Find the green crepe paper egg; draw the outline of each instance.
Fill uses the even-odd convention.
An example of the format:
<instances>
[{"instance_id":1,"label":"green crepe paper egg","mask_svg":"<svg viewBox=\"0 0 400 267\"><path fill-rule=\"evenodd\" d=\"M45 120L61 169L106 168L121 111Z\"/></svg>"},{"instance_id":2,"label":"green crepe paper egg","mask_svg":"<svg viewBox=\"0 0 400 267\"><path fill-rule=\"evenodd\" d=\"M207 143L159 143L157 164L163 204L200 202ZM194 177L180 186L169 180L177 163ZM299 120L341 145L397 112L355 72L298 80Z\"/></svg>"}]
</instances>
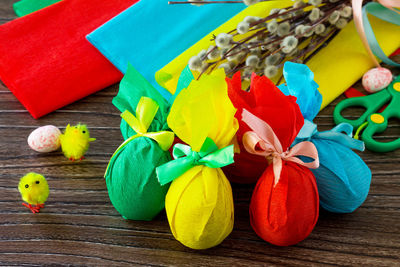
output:
<instances>
[{"instance_id":1,"label":"green crepe paper egg","mask_svg":"<svg viewBox=\"0 0 400 267\"><path fill-rule=\"evenodd\" d=\"M125 219L136 220L151 220L164 208L165 200L169 185L161 186L158 181L155 170L157 167L172 160L168 151L163 151L157 143L151 139L146 137L138 137L128 143L114 155L114 157L110 160L109 167L105 176L109 197L113 205L116 209Z\"/></svg>"},{"instance_id":2,"label":"green crepe paper egg","mask_svg":"<svg viewBox=\"0 0 400 267\"><path fill-rule=\"evenodd\" d=\"M165 197L168 191L169 185L161 186L157 180L155 169L171 160L169 151L163 151L155 141L146 137L138 137L129 142L123 148L118 151L110 161L105 177L110 199L112 203L119 213L126 219L139 220L152 220L164 207ZM120 84L119 92L112 102L122 112L128 111L132 114L136 114L136 109L142 97L147 97L152 99L159 105L159 109L146 132L151 132L168 131L167 117L169 113L170 105L152 85L130 64L128 64L128 69ZM122 137L126 140L138 134L128 124L123 118L120 126ZM188 79L192 78L190 70L188 70ZM181 81L181 88L185 87L186 83Z\"/></svg>"}]
</instances>

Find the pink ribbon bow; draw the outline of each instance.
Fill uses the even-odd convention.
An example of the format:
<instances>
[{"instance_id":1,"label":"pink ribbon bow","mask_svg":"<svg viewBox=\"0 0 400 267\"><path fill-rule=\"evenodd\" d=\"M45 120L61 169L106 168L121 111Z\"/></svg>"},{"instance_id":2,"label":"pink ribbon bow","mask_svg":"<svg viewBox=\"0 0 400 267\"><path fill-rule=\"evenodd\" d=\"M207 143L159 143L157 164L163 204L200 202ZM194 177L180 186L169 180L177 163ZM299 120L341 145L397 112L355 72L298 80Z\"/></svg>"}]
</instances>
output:
<instances>
[{"instance_id":1,"label":"pink ribbon bow","mask_svg":"<svg viewBox=\"0 0 400 267\"><path fill-rule=\"evenodd\" d=\"M265 122L254 115L245 109L243 109L242 115L242 119L253 131L246 132L243 137L243 144L245 148L249 153L266 157L268 160L272 160L275 179L274 182L274 187L279 181L282 168L282 160L294 162L303 166L314 169L319 167L319 161L317 149L313 143L307 141L299 143L290 149L284 152L281 143L271 127ZM307 163L304 162L295 156L305 156L314 159L314 161ZM258 145L261 149L256 149Z\"/></svg>"}]
</instances>

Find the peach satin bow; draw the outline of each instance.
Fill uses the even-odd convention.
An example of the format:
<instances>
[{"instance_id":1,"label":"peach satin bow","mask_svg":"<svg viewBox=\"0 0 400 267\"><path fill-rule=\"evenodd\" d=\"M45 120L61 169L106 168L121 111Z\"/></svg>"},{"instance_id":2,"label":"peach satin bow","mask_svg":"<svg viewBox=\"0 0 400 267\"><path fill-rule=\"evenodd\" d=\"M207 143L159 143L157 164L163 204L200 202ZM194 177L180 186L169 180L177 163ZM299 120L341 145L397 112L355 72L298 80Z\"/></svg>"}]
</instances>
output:
<instances>
[{"instance_id":1,"label":"peach satin bow","mask_svg":"<svg viewBox=\"0 0 400 267\"><path fill-rule=\"evenodd\" d=\"M245 133L243 137L243 144L245 148L249 153L266 157L268 160L272 160L274 175L275 176L274 187L279 182L283 161L291 161L309 168L313 168L314 169L319 167L319 161L317 149L313 143L308 141L302 142L296 145L287 151L283 151L281 143L271 127L266 123L248 111L243 108L242 119L252 130ZM307 163L295 156L305 156L314 160Z\"/></svg>"}]
</instances>

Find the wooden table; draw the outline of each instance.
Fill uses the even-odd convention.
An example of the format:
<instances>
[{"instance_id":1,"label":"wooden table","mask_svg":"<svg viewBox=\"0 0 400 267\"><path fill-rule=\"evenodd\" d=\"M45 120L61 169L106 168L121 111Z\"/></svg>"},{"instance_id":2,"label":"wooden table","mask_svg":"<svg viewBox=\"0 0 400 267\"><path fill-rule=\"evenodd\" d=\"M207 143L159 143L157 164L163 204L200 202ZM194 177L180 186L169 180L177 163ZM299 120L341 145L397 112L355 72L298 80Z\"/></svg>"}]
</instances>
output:
<instances>
[{"instance_id":1,"label":"wooden table","mask_svg":"<svg viewBox=\"0 0 400 267\"><path fill-rule=\"evenodd\" d=\"M306 240L293 247L278 247L270 245L258 238L250 227L248 209L253 186L233 186L235 206L235 225L232 234L218 247L203 251L196 251L186 248L174 239L170 231L164 212L151 222L129 221L123 220L110 203L103 175L110 156L122 140L119 128L119 112L110 102L119 89L116 85L68 106L38 120L34 120L6 87L0 84L0 265L41 265L45 264L68 265L122 266L127 264L157 266L171 265L188 266L201 266L316 265L366 265L389 266L400 265L400 151L384 154L375 154L367 151L361 154L373 172L373 179L369 196L364 204L353 214L334 214L321 210L319 220L314 230ZM92 143L87 158L81 162L70 162L59 152L40 155L29 148L26 141L30 132L40 126L52 124L63 129L68 123L87 123L96 142ZM20 177L30 171L41 173L47 177L51 190L50 198L40 214L33 214L23 206L17 188ZM321 112L316 121L321 131L333 128L332 111L338 100ZM0 4L0 24L15 18L11 6L14 0L2 0ZM384 138L397 138L400 134L400 125L398 121L390 127Z\"/></svg>"}]
</instances>

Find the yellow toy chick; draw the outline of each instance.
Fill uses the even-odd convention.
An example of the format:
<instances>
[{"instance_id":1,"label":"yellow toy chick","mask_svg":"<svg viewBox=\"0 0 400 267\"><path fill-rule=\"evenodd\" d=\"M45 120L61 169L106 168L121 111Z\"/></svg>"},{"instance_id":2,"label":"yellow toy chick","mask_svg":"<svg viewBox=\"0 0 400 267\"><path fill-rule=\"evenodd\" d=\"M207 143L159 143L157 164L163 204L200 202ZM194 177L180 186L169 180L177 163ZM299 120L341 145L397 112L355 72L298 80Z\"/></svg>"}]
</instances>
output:
<instances>
[{"instance_id":1,"label":"yellow toy chick","mask_svg":"<svg viewBox=\"0 0 400 267\"><path fill-rule=\"evenodd\" d=\"M44 204L48 198L49 192L49 187L45 177L39 174L31 172L22 177L19 182L18 189L21 194L23 201L27 202L28 204L25 203L21 204L28 208L34 213L38 213L42 207L44 209Z\"/></svg>"},{"instance_id":2,"label":"yellow toy chick","mask_svg":"<svg viewBox=\"0 0 400 267\"><path fill-rule=\"evenodd\" d=\"M64 154L69 160L74 161L79 159L80 160L84 159L84 155L89 147L89 143L96 140L95 138L90 138L90 134L86 126L87 125L79 124L75 126L71 126L68 124L64 133L60 135L60 141L62 150Z\"/></svg>"}]
</instances>

